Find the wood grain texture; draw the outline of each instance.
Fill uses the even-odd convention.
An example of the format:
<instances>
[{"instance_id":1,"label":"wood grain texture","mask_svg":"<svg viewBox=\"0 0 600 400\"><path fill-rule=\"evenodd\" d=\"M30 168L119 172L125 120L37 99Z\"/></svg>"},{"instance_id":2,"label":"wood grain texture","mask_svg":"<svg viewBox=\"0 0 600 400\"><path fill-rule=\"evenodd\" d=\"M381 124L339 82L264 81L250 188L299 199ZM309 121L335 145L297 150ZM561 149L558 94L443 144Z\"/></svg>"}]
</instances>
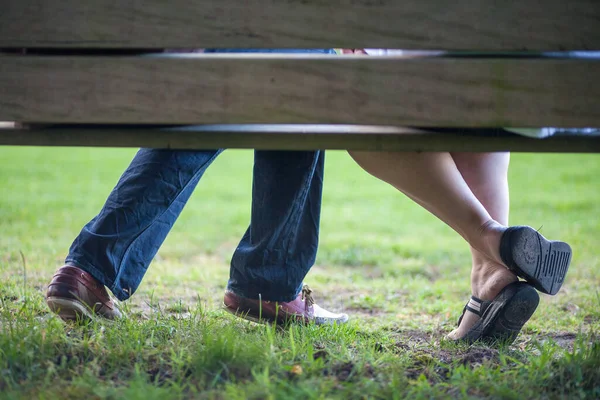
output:
<instances>
[{"instance_id":1,"label":"wood grain texture","mask_svg":"<svg viewBox=\"0 0 600 400\"><path fill-rule=\"evenodd\" d=\"M254 126L224 126L198 126L182 129L164 129L120 126L110 127L63 126L56 128L12 129L0 129L0 145L126 147L185 149L244 148L270 150L297 150L332 149L386 151L453 151L486 152L494 151L600 153L600 136L557 136L544 139L533 139L509 134L486 136L468 134L442 133L397 127L323 125L298 126L266 125Z\"/></svg>"},{"instance_id":2,"label":"wood grain texture","mask_svg":"<svg viewBox=\"0 0 600 400\"><path fill-rule=\"evenodd\" d=\"M199 55L194 58L148 57L68 57L0 56L0 120L28 122L71 123L142 123L175 124L238 123L330 123L411 126L498 127L506 126L529 127L549 126L566 127L600 126L600 87L597 83L600 72L600 62L592 60L482 59L405 59L394 57L371 57L307 55L293 57L238 55Z\"/></svg>"},{"instance_id":3,"label":"wood grain texture","mask_svg":"<svg viewBox=\"0 0 600 400\"><path fill-rule=\"evenodd\" d=\"M600 49L600 2L596 0L514 0L508 1L484 0L247 0L242 2L172 0L59 0L0 0L0 47L58 47L201 48L220 47L243 48L316 48L331 47L352 48L367 47L374 48L476 50L529 50Z\"/></svg>"}]
</instances>

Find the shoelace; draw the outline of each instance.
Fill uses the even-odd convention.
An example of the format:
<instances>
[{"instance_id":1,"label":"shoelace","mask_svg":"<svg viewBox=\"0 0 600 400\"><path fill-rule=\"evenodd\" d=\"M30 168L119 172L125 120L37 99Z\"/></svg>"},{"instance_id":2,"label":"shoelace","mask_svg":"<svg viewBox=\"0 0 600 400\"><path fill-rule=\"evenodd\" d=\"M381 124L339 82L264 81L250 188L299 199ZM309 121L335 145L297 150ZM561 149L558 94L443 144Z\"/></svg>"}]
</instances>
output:
<instances>
[{"instance_id":1,"label":"shoelace","mask_svg":"<svg viewBox=\"0 0 600 400\"><path fill-rule=\"evenodd\" d=\"M312 289L307 285L303 285L302 292L302 300L305 300L306 305L306 309L307 308L315 304L315 302L312 296Z\"/></svg>"}]
</instances>

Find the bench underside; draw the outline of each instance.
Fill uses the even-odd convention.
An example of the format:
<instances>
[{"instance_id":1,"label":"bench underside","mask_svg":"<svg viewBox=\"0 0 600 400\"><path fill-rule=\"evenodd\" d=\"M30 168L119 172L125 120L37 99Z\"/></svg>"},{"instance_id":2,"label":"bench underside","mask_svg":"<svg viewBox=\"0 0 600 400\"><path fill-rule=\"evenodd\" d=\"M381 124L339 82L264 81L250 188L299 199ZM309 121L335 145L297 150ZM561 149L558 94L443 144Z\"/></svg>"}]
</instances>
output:
<instances>
[{"instance_id":1,"label":"bench underside","mask_svg":"<svg viewBox=\"0 0 600 400\"><path fill-rule=\"evenodd\" d=\"M594 153L600 152L600 135L557 135L542 139L529 138L509 133L499 129L472 129L432 130L385 126L341 125L204 125L182 126L97 125L57 125L0 129L0 145L123 147L134 147L184 149L251 148L267 150L298 150L335 149L385 151L444 151L483 152L496 151Z\"/></svg>"}]
</instances>

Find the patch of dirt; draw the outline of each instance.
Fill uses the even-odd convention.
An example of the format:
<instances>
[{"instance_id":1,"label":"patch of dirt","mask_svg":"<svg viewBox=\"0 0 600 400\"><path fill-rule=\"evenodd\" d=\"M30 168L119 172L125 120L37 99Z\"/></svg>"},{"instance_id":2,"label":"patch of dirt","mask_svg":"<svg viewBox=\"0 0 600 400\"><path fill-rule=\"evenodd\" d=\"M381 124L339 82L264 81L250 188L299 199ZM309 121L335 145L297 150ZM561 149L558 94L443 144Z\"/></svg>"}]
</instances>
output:
<instances>
[{"instance_id":1,"label":"patch of dirt","mask_svg":"<svg viewBox=\"0 0 600 400\"><path fill-rule=\"evenodd\" d=\"M315 297L316 303L325 308L334 312L345 312L349 314L352 319L359 318L377 317L386 314L383 308L377 305L369 304L361 304L356 302L356 300L368 294L367 292L354 290L349 291L347 287L337 287L328 287L326 291L318 291Z\"/></svg>"},{"instance_id":2,"label":"patch of dirt","mask_svg":"<svg viewBox=\"0 0 600 400\"><path fill-rule=\"evenodd\" d=\"M19 296L12 294L3 294L1 291L0 294L0 300L10 302L17 302L20 298Z\"/></svg>"},{"instance_id":3,"label":"patch of dirt","mask_svg":"<svg viewBox=\"0 0 600 400\"><path fill-rule=\"evenodd\" d=\"M475 368L484 365L497 364L499 360L499 351L493 348L476 345L466 348L446 349L440 346L440 341L444 336L446 332L441 329L429 332L413 329L407 330L394 330L398 335L394 350L399 354L408 353L412 364L406 368L406 375L408 379L416 379L423 374L431 384L447 381L450 366L463 365L471 368Z\"/></svg>"},{"instance_id":4,"label":"patch of dirt","mask_svg":"<svg viewBox=\"0 0 600 400\"><path fill-rule=\"evenodd\" d=\"M313 359L315 360L320 359L327 360L329 356L329 353L325 350L319 350L313 353Z\"/></svg>"},{"instance_id":5,"label":"patch of dirt","mask_svg":"<svg viewBox=\"0 0 600 400\"><path fill-rule=\"evenodd\" d=\"M465 350L447 350L433 347L422 347L415 351L411 354L412 365L406 368L406 375L408 379L416 379L423 374L430 383L434 384L448 380L448 375L450 371L450 366L455 365L463 365L472 368L479 367L483 365L495 364L499 361L498 350L491 348L487 348L471 347Z\"/></svg>"},{"instance_id":6,"label":"patch of dirt","mask_svg":"<svg viewBox=\"0 0 600 400\"><path fill-rule=\"evenodd\" d=\"M147 371L150 381L158 385L158 386L162 386L174 377L171 371L167 369L158 367L155 367Z\"/></svg>"},{"instance_id":7,"label":"patch of dirt","mask_svg":"<svg viewBox=\"0 0 600 400\"><path fill-rule=\"evenodd\" d=\"M556 333L551 333L533 336L532 338L542 343L545 343L549 341L552 341L565 350L572 351L574 346L574 343L577 337L577 334L572 332L558 332Z\"/></svg>"},{"instance_id":8,"label":"patch of dirt","mask_svg":"<svg viewBox=\"0 0 600 400\"><path fill-rule=\"evenodd\" d=\"M387 314L382 307L375 307L367 305L363 305L355 304L356 305L351 305L344 308L344 312L353 314L350 316L354 318L358 317L362 318L368 316L375 317Z\"/></svg>"},{"instance_id":9,"label":"patch of dirt","mask_svg":"<svg viewBox=\"0 0 600 400\"><path fill-rule=\"evenodd\" d=\"M578 312L579 312L580 308L579 306L573 303L568 303L559 308L563 311L575 314Z\"/></svg>"},{"instance_id":10,"label":"patch of dirt","mask_svg":"<svg viewBox=\"0 0 600 400\"><path fill-rule=\"evenodd\" d=\"M464 353L458 355L459 359L459 363L470 366L475 367L482 365L485 363L495 363L498 361L499 357L498 358L499 353L497 349L489 348L475 348L471 347ZM452 354L447 354L448 358Z\"/></svg>"},{"instance_id":11,"label":"patch of dirt","mask_svg":"<svg viewBox=\"0 0 600 400\"><path fill-rule=\"evenodd\" d=\"M323 370L323 375L328 376L335 376L337 380L344 382L352 382L356 377L361 376L359 377L373 378L375 375L375 371L370 364L365 364L361 372L354 362L344 362L346 363L336 364L327 369Z\"/></svg>"},{"instance_id":12,"label":"patch of dirt","mask_svg":"<svg viewBox=\"0 0 600 400\"><path fill-rule=\"evenodd\" d=\"M440 329L432 332L428 332L414 329L392 329L393 337L397 337L395 345L396 351L398 353L425 348L435 348L439 347L439 342L446 332Z\"/></svg>"},{"instance_id":13,"label":"patch of dirt","mask_svg":"<svg viewBox=\"0 0 600 400\"><path fill-rule=\"evenodd\" d=\"M584 321L586 324L590 324L596 322L598 322L600 319L600 315L596 315L588 314L584 316Z\"/></svg>"},{"instance_id":14,"label":"patch of dirt","mask_svg":"<svg viewBox=\"0 0 600 400\"><path fill-rule=\"evenodd\" d=\"M439 382L446 381L448 378L449 369L443 366L435 365L430 367L428 366L419 365L407 368L405 374L408 379L412 380L416 380L423 374L431 384L435 384Z\"/></svg>"},{"instance_id":15,"label":"patch of dirt","mask_svg":"<svg viewBox=\"0 0 600 400\"><path fill-rule=\"evenodd\" d=\"M406 330L392 330L396 333L401 337L398 343L406 342L420 344L427 343L431 343L437 339L439 340L443 335L442 331L432 332L427 332L419 330L411 329Z\"/></svg>"}]
</instances>

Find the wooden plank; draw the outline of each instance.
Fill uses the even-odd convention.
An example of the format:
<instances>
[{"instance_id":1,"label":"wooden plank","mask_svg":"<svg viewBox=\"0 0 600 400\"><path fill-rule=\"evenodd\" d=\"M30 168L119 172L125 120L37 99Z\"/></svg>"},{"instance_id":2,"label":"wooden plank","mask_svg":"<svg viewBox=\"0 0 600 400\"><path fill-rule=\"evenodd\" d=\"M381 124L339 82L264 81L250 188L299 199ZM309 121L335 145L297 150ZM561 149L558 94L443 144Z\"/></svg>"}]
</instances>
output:
<instances>
[{"instance_id":1,"label":"wooden plank","mask_svg":"<svg viewBox=\"0 0 600 400\"><path fill-rule=\"evenodd\" d=\"M0 129L0 145L126 147L186 149L241 148L253 148L267 150L295 150L334 149L384 151L457 151L480 152L498 151L596 153L600 152L600 136L556 136L544 139L534 139L503 133L481 135L470 133L444 133L397 127L330 125L211 125L207 126L194 126L174 129L113 126L90 127L86 126L64 126L49 128L17 129Z\"/></svg>"},{"instance_id":2,"label":"wooden plank","mask_svg":"<svg viewBox=\"0 0 600 400\"><path fill-rule=\"evenodd\" d=\"M512 1L478 0L246 0L242 2L171 0L85 0L0 0L0 47L182 48L213 47L246 48L320 48L324 47L477 50L529 50L600 49L600 2L596 0L526 0Z\"/></svg>"},{"instance_id":3,"label":"wooden plank","mask_svg":"<svg viewBox=\"0 0 600 400\"><path fill-rule=\"evenodd\" d=\"M200 55L190 58L159 57L9 56L0 57L0 120L57 123L147 123L170 124L243 123L329 123L409 126L496 127L508 126L527 127L549 126L566 127L600 126L600 85L591 84L600 76L600 62L596 60L518 59L449 59L441 58L407 59L396 57L301 55L290 57L267 55Z\"/></svg>"}]
</instances>

